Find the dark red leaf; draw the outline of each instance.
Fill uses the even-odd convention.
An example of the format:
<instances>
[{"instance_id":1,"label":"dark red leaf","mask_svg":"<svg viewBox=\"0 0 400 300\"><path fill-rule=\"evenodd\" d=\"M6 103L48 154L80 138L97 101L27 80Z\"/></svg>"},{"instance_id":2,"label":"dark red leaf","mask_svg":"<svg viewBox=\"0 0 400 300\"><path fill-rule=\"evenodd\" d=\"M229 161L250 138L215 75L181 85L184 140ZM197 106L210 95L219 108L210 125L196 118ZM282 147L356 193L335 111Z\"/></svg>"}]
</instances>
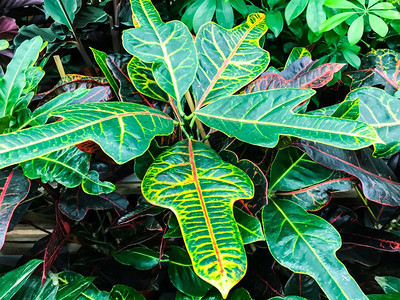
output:
<instances>
[{"instance_id":1,"label":"dark red leaf","mask_svg":"<svg viewBox=\"0 0 400 300\"><path fill-rule=\"evenodd\" d=\"M29 192L31 184L29 179L24 176L22 170L18 169L14 169L16 170L2 171L0 173L0 250L4 243L6 234L9 226L10 221L13 215L14 211L21 201L25 199Z\"/></svg>"},{"instance_id":2,"label":"dark red leaf","mask_svg":"<svg viewBox=\"0 0 400 300\"><path fill-rule=\"evenodd\" d=\"M390 49L379 49L377 50L373 50L363 57L361 65L357 71L351 72L347 75L352 79L351 89L368 86L384 86L386 93L393 94L399 89L400 71L400 54Z\"/></svg>"},{"instance_id":3,"label":"dark red leaf","mask_svg":"<svg viewBox=\"0 0 400 300\"><path fill-rule=\"evenodd\" d=\"M0 18L0 40L3 39L11 42L18 33L19 28L16 23L16 20L12 18L4 16L3 16L1 17Z\"/></svg>"},{"instance_id":4,"label":"dark red leaf","mask_svg":"<svg viewBox=\"0 0 400 300\"><path fill-rule=\"evenodd\" d=\"M331 63L323 64L313 69L310 69L314 64L308 56L305 56L297 60L280 73L269 70L263 74L246 88L246 93L250 93L265 90L280 88L308 88L312 89L319 88L327 84L333 77L333 75L345 66L345 64L337 63Z\"/></svg>"},{"instance_id":5,"label":"dark red leaf","mask_svg":"<svg viewBox=\"0 0 400 300\"><path fill-rule=\"evenodd\" d=\"M56 259L64 244L70 231L70 226L68 222L64 219L62 214L61 214L56 206L56 225L52 232L48 243L44 251L44 256L42 276L42 285L46 281L46 277L49 270Z\"/></svg>"},{"instance_id":6,"label":"dark red leaf","mask_svg":"<svg viewBox=\"0 0 400 300\"><path fill-rule=\"evenodd\" d=\"M128 202L125 197L114 192L107 194L96 195L92 195L86 194L80 187L73 189L69 189L63 194L59 204L60 211L71 219L74 220L79 221L83 219L89 210L99 210L114 209L118 212L121 213L125 211L128 205Z\"/></svg>"},{"instance_id":7,"label":"dark red leaf","mask_svg":"<svg viewBox=\"0 0 400 300\"><path fill-rule=\"evenodd\" d=\"M361 182L364 195L370 200L384 205L395 206L400 206L399 194L400 196L400 184L392 171L383 160L372 157L372 151L369 147L356 151L346 150L309 141L299 140L292 145L305 152L315 161L333 170L343 171L358 178Z\"/></svg>"},{"instance_id":8,"label":"dark red leaf","mask_svg":"<svg viewBox=\"0 0 400 300\"><path fill-rule=\"evenodd\" d=\"M38 5L43 3L43 0L4 0L0 1L0 10L9 9L19 8L20 7L34 5Z\"/></svg>"}]
</instances>

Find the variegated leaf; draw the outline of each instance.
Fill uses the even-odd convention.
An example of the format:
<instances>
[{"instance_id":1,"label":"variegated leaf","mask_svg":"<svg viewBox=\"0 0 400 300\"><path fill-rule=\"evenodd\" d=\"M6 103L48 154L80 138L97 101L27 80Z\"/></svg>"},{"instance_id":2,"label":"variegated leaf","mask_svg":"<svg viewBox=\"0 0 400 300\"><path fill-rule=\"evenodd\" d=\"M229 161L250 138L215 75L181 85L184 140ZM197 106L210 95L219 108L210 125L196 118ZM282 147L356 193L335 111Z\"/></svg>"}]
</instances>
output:
<instances>
[{"instance_id":1,"label":"variegated leaf","mask_svg":"<svg viewBox=\"0 0 400 300\"><path fill-rule=\"evenodd\" d=\"M248 143L266 147L274 147L278 142L280 135L289 135L348 149L357 149L365 147L379 140L374 129L368 125L362 122L331 117L298 114L293 111L295 107L309 99L316 92L308 89L277 89L267 91L221 98L196 112L197 117L208 126L219 130L230 136L234 136L243 141Z\"/></svg>"},{"instance_id":2,"label":"variegated leaf","mask_svg":"<svg viewBox=\"0 0 400 300\"><path fill-rule=\"evenodd\" d=\"M226 96L232 94L250 82L264 71L269 62L269 53L259 46L259 41L268 29L265 20L265 14L256 14L251 14L244 23L230 30L224 28L214 23L209 22L201 27L196 39L196 46L199 58L199 67L192 88L197 107L201 107L212 100L222 96Z\"/></svg>"},{"instance_id":3,"label":"variegated leaf","mask_svg":"<svg viewBox=\"0 0 400 300\"><path fill-rule=\"evenodd\" d=\"M135 28L123 31L123 43L126 50L131 54L137 57L144 62L152 63L152 70L155 80L162 89L176 100L180 101L183 96L193 82L198 65L198 61L193 39L188 29L185 24L179 21L173 21L166 23L162 22L161 18L150 0L131 0L131 6L133 14Z\"/></svg>"},{"instance_id":4,"label":"variegated leaf","mask_svg":"<svg viewBox=\"0 0 400 300\"><path fill-rule=\"evenodd\" d=\"M30 160L67 147L91 140L100 145L103 151L116 162L122 164L144 153L153 138L157 135L167 135L173 132L173 120L159 111L138 104L114 102L106 103L89 103L72 105L51 112L50 116L62 117L61 121L34 127L6 134L0 136L0 168Z\"/></svg>"},{"instance_id":5,"label":"variegated leaf","mask_svg":"<svg viewBox=\"0 0 400 300\"><path fill-rule=\"evenodd\" d=\"M150 203L171 209L177 217L195 272L204 280L215 286L225 298L233 286L244 276L246 269L246 257L239 230L233 215L233 204L235 200L252 198L254 191L253 184L248 176L238 168L225 162L211 149L202 143L189 140L185 140L178 143L160 155L149 169L142 183L143 194Z\"/></svg>"}]
</instances>

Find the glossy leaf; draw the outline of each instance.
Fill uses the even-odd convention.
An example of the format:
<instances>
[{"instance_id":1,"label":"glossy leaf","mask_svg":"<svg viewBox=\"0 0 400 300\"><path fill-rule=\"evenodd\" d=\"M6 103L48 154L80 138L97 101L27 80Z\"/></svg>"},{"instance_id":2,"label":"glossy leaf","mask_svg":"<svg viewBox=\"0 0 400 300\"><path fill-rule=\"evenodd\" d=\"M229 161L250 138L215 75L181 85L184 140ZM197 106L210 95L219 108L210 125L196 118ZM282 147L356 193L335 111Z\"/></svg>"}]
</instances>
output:
<instances>
[{"instance_id":1,"label":"glossy leaf","mask_svg":"<svg viewBox=\"0 0 400 300\"><path fill-rule=\"evenodd\" d=\"M45 9L48 14L57 22L67 26L71 31L73 27L72 23L74 20L76 11L78 10L78 0L44 0Z\"/></svg>"},{"instance_id":2,"label":"glossy leaf","mask_svg":"<svg viewBox=\"0 0 400 300\"><path fill-rule=\"evenodd\" d=\"M298 272L312 276L320 286L328 297L332 299L367 299L357 284L340 261L336 257L335 252L340 248L341 244L340 236L330 224L321 218L308 213L299 206L290 201L284 200L270 200L269 204L263 208L262 219L267 242L272 255L279 263L295 272Z\"/></svg>"},{"instance_id":3,"label":"glossy leaf","mask_svg":"<svg viewBox=\"0 0 400 300\"><path fill-rule=\"evenodd\" d=\"M109 300L128 300L132 299L137 300L145 300L145 297L131 287L125 285L119 284L114 286L113 285L112 291L111 289Z\"/></svg>"},{"instance_id":4,"label":"glossy leaf","mask_svg":"<svg viewBox=\"0 0 400 300\"><path fill-rule=\"evenodd\" d=\"M96 7L92 5L84 5L81 9L80 7L78 14L77 14L74 22L74 26L77 28L83 28L89 24L92 23L102 23L106 21L108 16L106 12L102 9L98 7Z\"/></svg>"},{"instance_id":5,"label":"glossy leaf","mask_svg":"<svg viewBox=\"0 0 400 300\"><path fill-rule=\"evenodd\" d=\"M293 273L290 277L285 285L284 289L285 295L295 295L303 297L309 300L320 300L320 290L318 284L309 276L303 274L299 274Z\"/></svg>"},{"instance_id":6,"label":"glossy leaf","mask_svg":"<svg viewBox=\"0 0 400 300\"><path fill-rule=\"evenodd\" d=\"M117 83L107 64L107 55L105 52L91 48L90 48L97 63L103 73L107 79L115 94L118 95L119 88Z\"/></svg>"},{"instance_id":7,"label":"glossy leaf","mask_svg":"<svg viewBox=\"0 0 400 300\"><path fill-rule=\"evenodd\" d=\"M153 250L149 248L145 247L134 247L134 248L123 250L116 252L113 256L117 261L123 264L132 266L139 270L149 270L159 264L159 255Z\"/></svg>"},{"instance_id":8,"label":"glossy leaf","mask_svg":"<svg viewBox=\"0 0 400 300\"><path fill-rule=\"evenodd\" d=\"M25 87L26 72L32 68L38 57L39 52L41 49L43 41L40 37L36 37L23 43L18 47L12 60L8 65L7 71L0 81L0 118L12 113L13 110L18 103Z\"/></svg>"},{"instance_id":9,"label":"glossy leaf","mask_svg":"<svg viewBox=\"0 0 400 300\"><path fill-rule=\"evenodd\" d=\"M56 299L55 297L58 290L58 281L56 280L52 281L53 277L57 277L53 274L51 274L49 279L42 286L42 281L40 276L31 276L19 290L15 295L13 299L19 299L40 300L52 300Z\"/></svg>"},{"instance_id":10,"label":"glossy leaf","mask_svg":"<svg viewBox=\"0 0 400 300\"><path fill-rule=\"evenodd\" d=\"M293 109L311 97L316 92L306 89L279 89L242 95L224 97L195 112L199 119L208 126L221 131L230 136L234 136L240 140L259 146L270 147L275 147L281 135L289 135L349 149L356 149L365 147L378 140L375 131L365 123L337 118L314 116L293 113Z\"/></svg>"},{"instance_id":11,"label":"glossy leaf","mask_svg":"<svg viewBox=\"0 0 400 300\"><path fill-rule=\"evenodd\" d=\"M58 280L60 284L56 297L57 300L65 300L74 299L81 295L92 283L95 277L85 277L79 274L72 271L64 271L57 274Z\"/></svg>"},{"instance_id":12,"label":"glossy leaf","mask_svg":"<svg viewBox=\"0 0 400 300\"><path fill-rule=\"evenodd\" d=\"M280 74L269 72L263 73L260 77L249 85L246 89L246 93L256 92L259 91L280 88L307 88L314 89L322 87L332 80L334 74L344 67L346 64L336 63L329 63L323 64L313 69L311 69L315 62L313 62L309 56L303 56L287 67Z\"/></svg>"},{"instance_id":13,"label":"glossy leaf","mask_svg":"<svg viewBox=\"0 0 400 300\"><path fill-rule=\"evenodd\" d=\"M385 143L378 143L374 144L375 149L374 156L379 157L386 157L392 155L400 150L400 103L398 97L391 96L381 89L373 88L360 88L350 93L346 98L347 101L353 101L358 100L360 115L358 120L366 123L375 129L379 137Z\"/></svg>"},{"instance_id":14,"label":"glossy leaf","mask_svg":"<svg viewBox=\"0 0 400 300\"><path fill-rule=\"evenodd\" d=\"M234 207L234 216L238 226L243 243L244 244L249 244L258 241L264 240L264 236L262 230L261 225L259 221L256 217L252 216L236 207Z\"/></svg>"},{"instance_id":15,"label":"glossy leaf","mask_svg":"<svg viewBox=\"0 0 400 300\"><path fill-rule=\"evenodd\" d=\"M37 259L33 259L27 263L3 275L0 279L0 300L6 300L11 299L16 292L22 287L29 277L42 261Z\"/></svg>"},{"instance_id":16,"label":"glossy leaf","mask_svg":"<svg viewBox=\"0 0 400 300\"><path fill-rule=\"evenodd\" d=\"M135 21L134 23L137 28L125 30L123 33L123 43L126 50L131 54L148 63L152 63L152 71L155 79L160 87L167 93L172 96L175 100L180 101L183 96L193 82L198 63L195 46L191 35L187 27L181 21L172 21L164 24L150 0L131 0L132 10Z\"/></svg>"},{"instance_id":17,"label":"glossy leaf","mask_svg":"<svg viewBox=\"0 0 400 300\"><path fill-rule=\"evenodd\" d=\"M69 188L73 188L81 184L84 191L89 194L95 195L103 193L107 194L115 190L115 186L110 182L103 182L99 180L99 174L94 170L89 171L89 164L90 154L83 152L76 147L69 147L25 162L21 163L24 173L24 175L31 179L39 179L45 183L55 181Z\"/></svg>"},{"instance_id":18,"label":"glossy leaf","mask_svg":"<svg viewBox=\"0 0 400 300\"><path fill-rule=\"evenodd\" d=\"M150 145L147 151L141 156L136 158L135 161L134 168L136 176L140 179L143 179L144 176L150 166L159 154L160 154L168 148L169 147L160 147L157 142L156 140L153 140Z\"/></svg>"},{"instance_id":19,"label":"glossy leaf","mask_svg":"<svg viewBox=\"0 0 400 300\"><path fill-rule=\"evenodd\" d=\"M173 129L173 123L171 119L157 110L131 103L110 103L90 103L74 105L51 112L51 116L62 116L62 121L35 127L0 136L0 168L39 157L47 154L88 140L92 140L100 145L103 151L119 164L124 163L144 153L155 135L169 135Z\"/></svg>"},{"instance_id":20,"label":"glossy leaf","mask_svg":"<svg viewBox=\"0 0 400 300\"><path fill-rule=\"evenodd\" d=\"M213 23L208 23L203 26L197 35L196 40L196 47L199 58L199 67L192 88L197 107L201 107L207 103L220 97L232 94L250 82L260 74L267 66L269 62L269 54L259 46L259 40L265 33L267 29L264 14L252 14L247 18L246 22L230 30L225 29Z\"/></svg>"},{"instance_id":21,"label":"glossy leaf","mask_svg":"<svg viewBox=\"0 0 400 300\"><path fill-rule=\"evenodd\" d=\"M279 199L286 199L294 202L299 205L304 209L310 211L315 211L320 209L329 203L328 202L332 199L332 194L338 192L343 192L348 191L354 187L357 183L354 177L347 174L343 172L334 172L327 180L311 185L307 185L296 190L288 191L284 192L278 191L273 195Z\"/></svg>"},{"instance_id":22,"label":"glossy leaf","mask_svg":"<svg viewBox=\"0 0 400 300\"><path fill-rule=\"evenodd\" d=\"M29 179L25 177L20 169L16 169L9 171L5 170L0 172L0 217L1 221L0 224L0 249L2 248L5 240L5 238L11 219L16 208L20 203L20 202L26 198L29 192L30 188L30 183Z\"/></svg>"},{"instance_id":23,"label":"glossy leaf","mask_svg":"<svg viewBox=\"0 0 400 300\"><path fill-rule=\"evenodd\" d=\"M153 204L171 209L178 219L186 246L192 261L194 270L199 277L218 288L222 295L226 297L230 290L244 275L246 268L246 257L239 231L233 216L232 207L235 200L252 198L254 192L252 182L245 173L236 167L222 161L220 157L211 149L202 143L189 140L185 140L178 143L160 155L149 169L142 183L142 192L146 199Z\"/></svg>"},{"instance_id":24,"label":"glossy leaf","mask_svg":"<svg viewBox=\"0 0 400 300\"><path fill-rule=\"evenodd\" d=\"M80 221L85 217L86 213L90 210L100 210L115 209L117 212L122 213L125 211L128 205L128 202L124 196L122 196L115 192L110 193L106 194L92 195L87 194L82 188L78 188L74 189L69 189L64 192L62 196L61 200L59 204L59 208L61 212L73 220Z\"/></svg>"},{"instance_id":25,"label":"glossy leaf","mask_svg":"<svg viewBox=\"0 0 400 300\"><path fill-rule=\"evenodd\" d=\"M189 295L193 297L203 297L212 286L197 276L193 270L191 261L188 253L181 248L172 246L169 253L168 274L172 284L180 291L185 294Z\"/></svg>"},{"instance_id":26,"label":"glossy leaf","mask_svg":"<svg viewBox=\"0 0 400 300\"><path fill-rule=\"evenodd\" d=\"M78 300L109 300L109 293L104 291L100 291L94 284L92 284L82 292L77 299Z\"/></svg>"},{"instance_id":27,"label":"glossy leaf","mask_svg":"<svg viewBox=\"0 0 400 300\"><path fill-rule=\"evenodd\" d=\"M397 278L392 276L388 276L382 277L376 276L375 279L384 291L387 294L400 293L400 278Z\"/></svg>"},{"instance_id":28,"label":"glossy leaf","mask_svg":"<svg viewBox=\"0 0 400 300\"><path fill-rule=\"evenodd\" d=\"M354 89L360 87L384 85L385 91L392 95L399 89L400 71L400 65L398 62L400 59L400 54L390 49L379 49L377 50L373 50L363 57L359 70L352 72L348 74L352 81L351 89Z\"/></svg>"},{"instance_id":29,"label":"glossy leaf","mask_svg":"<svg viewBox=\"0 0 400 300\"><path fill-rule=\"evenodd\" d=\"M358 151L353 151L341 149L308 141L301 140L294 143L295 146L304 151L314 160L323 165L331 169L343 171L358 178L361 182L364 195L370 200L385 205L396 206L400 205L398 198L400 191L400 184L391 170L383 160L377 159L372 157L372 150L368 148L362 149Z\"/></svg>"},{"instance_id":30,"label":"glossy leaf","mask_svg":"<svg viewBox=\"0 0 400 300\"><path fill-rule=\"evenodd\" d=\"M226 300L239 300L237 299L244 300L252 300L252 298L247 290L243 288L239 288L230 292ZM201 299L204 300L221 300L223 299L219 293L214 289L212 289Z\"/></svg>"}]
</instances>

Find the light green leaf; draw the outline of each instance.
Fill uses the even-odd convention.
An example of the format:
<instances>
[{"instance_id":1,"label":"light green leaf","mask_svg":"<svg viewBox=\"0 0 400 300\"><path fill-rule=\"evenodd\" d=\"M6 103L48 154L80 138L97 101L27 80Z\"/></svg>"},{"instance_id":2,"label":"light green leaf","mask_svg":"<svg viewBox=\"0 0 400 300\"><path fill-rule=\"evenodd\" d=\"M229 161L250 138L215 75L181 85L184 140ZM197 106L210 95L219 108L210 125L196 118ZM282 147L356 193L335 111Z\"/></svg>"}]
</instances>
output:
<instances>
[{"instance_id":1,"label":"light green leaf","mask_svg":"<svg viewBox=\"0 0 400 300\"><path fill-rule=\"evenodd\" d=\"M284 200L276 200L269 199L269 204L263 208L262 215L262 220L268 246L273 256L279 263L295 272L309 275L313 277L325 293L328 298L339 300L344 299L348 300L353 299L367 299L357 284L340 261L336 257L335 252L341 247L341 241L339 233L326 221L319 217L308 213L298 205L290 201Z\"/></svg>"},{"instance_id":2,"label":"light green leaf","mask_svg":"<svg viewBox=\"0 0 400 300\"><path fill-rule=\"evenodd\" d=\"M90 47L91 50L94 56L94 58L96 62L102 71L114 92L117 97L119 98L119 88L118 84L108 66L107 65L107 57L108 55L104 52Z\"/></svg>"},{"instance_id":3,"label":"light green leaf","mask_svg":"<svg viewBox=\"0 0 400 300\"><path fill-rule=\"evenodd\" d=\"M312 31L318 34L320 25L326 20L326 16L325 12L323 8L324 0L309 0L309 1L306 12L306 16L307 24Z\"/></svg>"},{"instance_id":4,"label":"light green leaf","mask_svg":"<svg viewBox=\"0 0 400 300\"><path fill-rule=\"evenodd\" d=\"M399 20L400 18L400 13L398 11L390 10L372 10L371 12L383 18L388 19Z\"/></svg>"},{"instance_id":5,"label":"light green leaf","mask_svg":"<svg viewBox=\"0 0 400 300\"><path fill-rule=\"evenodd\" d=\"M311 58L311 54L306 48L302 47L294 47L291 51L285 65L284 70L298 59L302 57L307 56Z\"/></svg>"},{"instance_id":6,"label":"light green leaf","mask_svg":"<svg viewBox=\"0 0 400 300\"><path fill-rule=\"evenodd\" d=\"M366 124L361 122L330 117L297 114L293 112L294 108L311 97L316 92L308 89L276 89L254 93L224 97L196 112L199 119L208 126L219 130L230 136L234 136L243 141L252 144L267 147L275 147L281 135L289 135L348 149L359 149L379 141L374 129Z\"/></svg>"},{"instance_id":7,"label":"light green leaf","mask_svg":"<svg viewBox=\"0 0 400 300\"><path fill-rule=\"evenodd\" d=\"M66 25L71 31L73 27L73 23L75 16L78 9L78 0L44 0L44 5L45 9L50 16L57 22Z\"/></svg>"},{"instance_id":8,"label":"light green leaf","mask_svg":"<svg viewBox=\"0 0 400 300\"><path fill-rule=\"evenodd\" d=\"M244 276L246 268L246 257L239 230L232 212L234 200L252 198L254 191L253 185L249 177L240 169L223 161L212 149L200 142L189 140L183 140L159 155L148 171L142 182L142 191L145 198L152 204L171 209L177 217L188 252L191 258L194 270L199 277L216 287L225 298L228 294L231 288Z\"/></svg>"},{"instance_id":9,"label":"light green leaf","mask_svg":"<svg viewBox=\"0 0 400 300\"><path fill-rule=\"evenodd\" d=\"M357 14L354 12L344 12L335 15L329 18L320 25L319 31L321 32L325 32L330 30L334 28L349 18L355 14Z\"/></svg>"},{"instance_id":10,"label":"light green leaf","mask_svg":"<svg viewBox=\"0 0 400 300\"><path fill-rule=\"evenodd\" d=\"M232 7L230 2L225 0L217 0L216 13L216 19L218 23L222 26L227 29L231 29L233 27L234 23L234 15Z\"/></svg>"},{"instance_id":11,"label":"light green leaf","mask_svg":"<svg viewBox=\"0 0 400 300\"><path fill-rule=\"evenodd\" d=\"M360 40L362 37L364 30L364 16L359 16L350 26L348 32L348 39L349 43L353 45L360 41Z\"/></svg>"},{"instance_id":12,"label":"light green leaf","mask_svg":"<svg viewBox=\"0 0 400 300\"><path fill-rule=\"evenodd\" d=\"M103 151L118 163L122 164L144 153L153 138L157 135L167 135L173 132L173 120L159 111L138 104L114 102L106 102L102 103L89 103L73 105L58 109L50 113L50 116L58 116L63 120L53 123L29 128L0 136L0 168L33 159L61 149L90 140L99 144Z\"/></svg>"},{"instance_id":13,"label":"light green leaf","mask_svg":"<svg viewBox=\"0 0 400 300\"><path fill-rule=\"evenodd\" d=\"M292 20L299 16L305 9L309 1L310 0L290 0L285 9L285 18L289 26L291 24Z\"/></svg>"},{"instance_id":14,"label":"light green leaf","mask_svg":"<svg viewBox=\"0 0 400 300\"><path fill-rule=\"evenodd\" d=\"M22 95L23 90L25 87L25 72L33 66L37 59L43 43L42 39L39 36L24 42L18 47L12 60L8 65L6 74L0 79L0 118L12 113L14 107Z\"/></svg>"},{"instance_id":15,"label":"light green leaf","mask_svg":"<svg viewBox=\"0 0 400 300\"><path fill-rule=\"evenodd\" d=\"M383 2L383 1L374 5L373 3L369 3L370 9L377 10L396 10L396 8L392 3L388 2ZM369 1L372 2L376 2L376 0L374 1Z\"/></svg>"},{"instance_id":16,"label":"light green leaf","mask_svg":"<svg viewBox=\"0 0 400 300\"><path fill-rule=\"evenodd\" d=\"M0 300L8 300L12 298L15 293L22 287L29 277L37 267L43 261L36 259L34 259L21 266L3 275L0 279Z\"/></svg>"},{"instance_id":17,"label":"light green leaf","mask_svg":"<svg viewBox=\"0 0 400 300\"><path fill-rule=\"evenodd\" d=\"M382 37L386 36L386 33L387 35L389 29L386 23L380 18L372 14L369 14L369 23L373 31L374 31L380 35Z\"/></svg>"},{"instance_id":18,"label":"light green leaf","mask_svg":"<svg viewBox=\"0 0 400 300\"><path fill-rule=\"evenodd\" d=\"M99 180L99 174L94 170L89 171L89 164L90 154L83 152L76 147L70 147L65 149L54 152L23 163L21 165L24 171L24 175L31 179L41 179L41 181L45 183L55 181L63 185L68 188L73 188L81 184L84 191L89 194L96 195L103 193L107 194L115 190L115 186L111 183L107 181L103 182Z\"/></svg>"},{"instance_id":19,"label":"light green leaf","mask_svg":"<svg viewBox=\"0 0 400 300\"><path fill-rule=\"evenodd\" d=\"M324 5L331 8L342 9L348 9L361 10L361 7L350 2L351 1L343 0L326 0L325 2L324 0Z\"/></svg>"},{"instance_id":20,"label":"light green leaf","mask_svg":"<svg viewBox=\"0 0 400 300\"><path fill-rule=\"evenodd\" d=\"M385 277L376 276L375 279L386 294L389 294L400 293L400 278L398 278L391 276L383 276Z\"/></svg>"},{"instance_id":21,"label":"light green leaf","mask_svg":"<svg viewBox=\"0 0 400 300\"><path fill-rule=\"evenodd\" d=\"M361 64L361 60L358 56L352 49L348 48L343 48L342 51L343 56L347 62L355 68L359 68Z\"/></svg>"},{"instance_id":22,"label":"light green leaf","mask_svg":"<svg viewBox=\"0 0 400 300\"><path fill-rule=\"evenodd\" d=\"M230 30L225 29L213 23L208 23L203 26L196 37L196 46L199 58L199 66L192 89L198 108L219 97L232 94L250 82L263 72L269 63L269 54L259 46L259 40L265 33L267 29L264 14L252 14L247 18L246 22Z\"/></svg>"},{"instance_id":23,"label":"light green leaf","mask_svg":"<svg viewBox=\"0 0 400 300\"><path fill-rule=\"evenodd\" d=\"M201 5L199 6L194 15L193 20L193 30L197 33L200 27L204 24L212 20L215 12L216 10L216 0L203 0Z\"/></svg>"},{"instance_id":24,"label":"light green leaf","mask_svg":"<svg viewBox=\"0 0 400 300\"><path fill-rule=\"evenodd\" d=\"M162 89L176 100L180 101L183 96L193 82L197 68L198 62L196 51L192 37L187 27L181 21L172 21L164 24L150 0L131 0L132 9L135 19L136 28L123 31L123 43L126 50L131 54L148 63L152 63L152 70L155 80Z\"/></svg>"},{"instance_id":25,"label":"light green leaf","mask_svg":"<svg viewBox=\"0 0 400 300\"><path fill-rule=\"evenodd\" d=\"M0 40L0 51L7 49L9 46L9 44L7 40Z\"/></svg>"}]
</instances>

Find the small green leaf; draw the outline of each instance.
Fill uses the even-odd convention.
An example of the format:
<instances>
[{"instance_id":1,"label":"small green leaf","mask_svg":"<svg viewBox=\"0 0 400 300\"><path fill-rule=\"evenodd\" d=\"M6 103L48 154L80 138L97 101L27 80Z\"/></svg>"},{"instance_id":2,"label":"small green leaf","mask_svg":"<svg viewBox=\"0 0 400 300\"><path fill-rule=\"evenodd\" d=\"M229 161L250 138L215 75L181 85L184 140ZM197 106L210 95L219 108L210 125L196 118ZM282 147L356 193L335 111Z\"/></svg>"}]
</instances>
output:
<instances>
[{"instance_id":1,"label":"small green leaf","mask_svg":"<svg viewBox=\"0 0 400 300\"><path fill-rule=\"evenodd\" d=\"M272 10L274 11L270 11L266 12L266 23L269 29L272 30L275 36L276 37L280 34L283 29L283 18L281 12L277 10Z\"/></svg>"},{"instance_id":2,"label":"small green leaf","mask_svg":"<svg viewBox=\"0 0 400 300\"><path fill-rule=\"evenodd\" d=\"M119 251L112 256L118 261L123 264L132 266L139 270L149 270L156 266L159 262L159 255L154 251L148 248L144 247L136 247L130 249Z\"/></svg>"},{"instance_id":3,"label":"small green leaf","mask_svg":"<svg viewBox=\"0 0 400 300\"><path fill-rule=\"evenodd\" d=\"M329 18L320 25L319 31L321 32L325 32L330 30L334 28L349 18L355 14L357 13L353 12L342 12L344 13L340 13Z\"/></svg>"},{"instance_id":4,"label":"small green leaf","mask_svg":"<svg viewBox=\"0 0 400 300\"><path fill-rule=\"evenodd\" d=\"M302 47L294 47L291 51L285 65L284 70L298 59L302 57L307 56L311 58L311 54L306 48Z\"/></svg>"},{"instance_id":5,"label":"small green leaf","mask_svg":"<svg viewBox=\"0 0 400 300\"><path fill-rule=\"evenodd\" d=\"M204 0L195 13L193 19L193 28L195 32L196 33L197 33L202 25L212 20L217 6L216 0Z\"/></svg>"},{"instance_id":6,"label":"small green leaf","mask_svg":"<svg viewBox=\"0 0 400 300\"><path fill-rule=\"evenodd\" d=\"M252 216L238 208L234 206L234 213L235 219L238 225L242 240L244 244L249 244L258 241L264 240L264 236L262 230L261 225L259 221L256 217Z\"/></svg>"},{"instance_id":7,"label":"small green leaf","mask_svg":"<svg viewBox=\"0 0 400 300\"><path fill-rule=\"evenodd\" d=\"M233 27L234 23L234 15L232 7L229 1L223 0L215 0L217 1L216 12L216 18L217 22L225 28L227 29L231 29Z\"/></svg>"},{"instance_id":8,"label":"small green leaf","mask_svg":"<svg viewBox=\"0 0 400 300\"><path fill-rule=\"evenodd\" d=\"M357 43L362 37L364 30L364 16L359 16L350 26L348 32L348 39L349 43L353 45Z\"/></svg>"},{"instance_id":9,"label":"small green leaf","mask_svg":"<svg viewBox=\"0 0 400 300\"><path fill-rule=\"evenodd\" d=\"M294 19L300 15L305 9L309 1L310 0L290 0L285 9L285 18L289 26L293 20Z\"/></svg>"},{"instance_id":10,"label":"small green leaf","mask_svg":"<svg viewBox=\"0 0 400 300\"><path fill-rule=\"evenodd\" d=\"M7 40L0 40L0 51L7 49L9 46L9 44Z\"/></svg>"},{"instance_id":11,"label":"small green leaf","mask_svg":"<svg viewBox=\"0 0 400 300\"><path fill-rule=\"evenodd\" d=\"M373 31L374 31L380 35L382 37L386 36L386 33L387 35L389 29L386 23L380 18L372 14L369 14L369 23Z\"/></svg>"},{"instance_id":12,"label":"small green leaf","mask_svg":"<svg viewBox=\"0 0 400 300\"><path fill-rule=\"evenodd\" d=\"M0 279L0 300L8 300L12 298L15 293L22 287L29 277L37 267L39 265L43 262L38 259L34 259L21 266L3 275Z\"/></svg>"},{"instance_id":13,"label":"small green leaf","mask_svg":"<svg viewBox=\"0 0 400 300\"><path fill-rule=\"evenodd\" d=\"M342 52L343 56L347 62L355 68L359 68L361 64L361 61L357 54L350 49L349 48L345 48L341 50L343 51Z\"/></svg>"}]
</instances>

